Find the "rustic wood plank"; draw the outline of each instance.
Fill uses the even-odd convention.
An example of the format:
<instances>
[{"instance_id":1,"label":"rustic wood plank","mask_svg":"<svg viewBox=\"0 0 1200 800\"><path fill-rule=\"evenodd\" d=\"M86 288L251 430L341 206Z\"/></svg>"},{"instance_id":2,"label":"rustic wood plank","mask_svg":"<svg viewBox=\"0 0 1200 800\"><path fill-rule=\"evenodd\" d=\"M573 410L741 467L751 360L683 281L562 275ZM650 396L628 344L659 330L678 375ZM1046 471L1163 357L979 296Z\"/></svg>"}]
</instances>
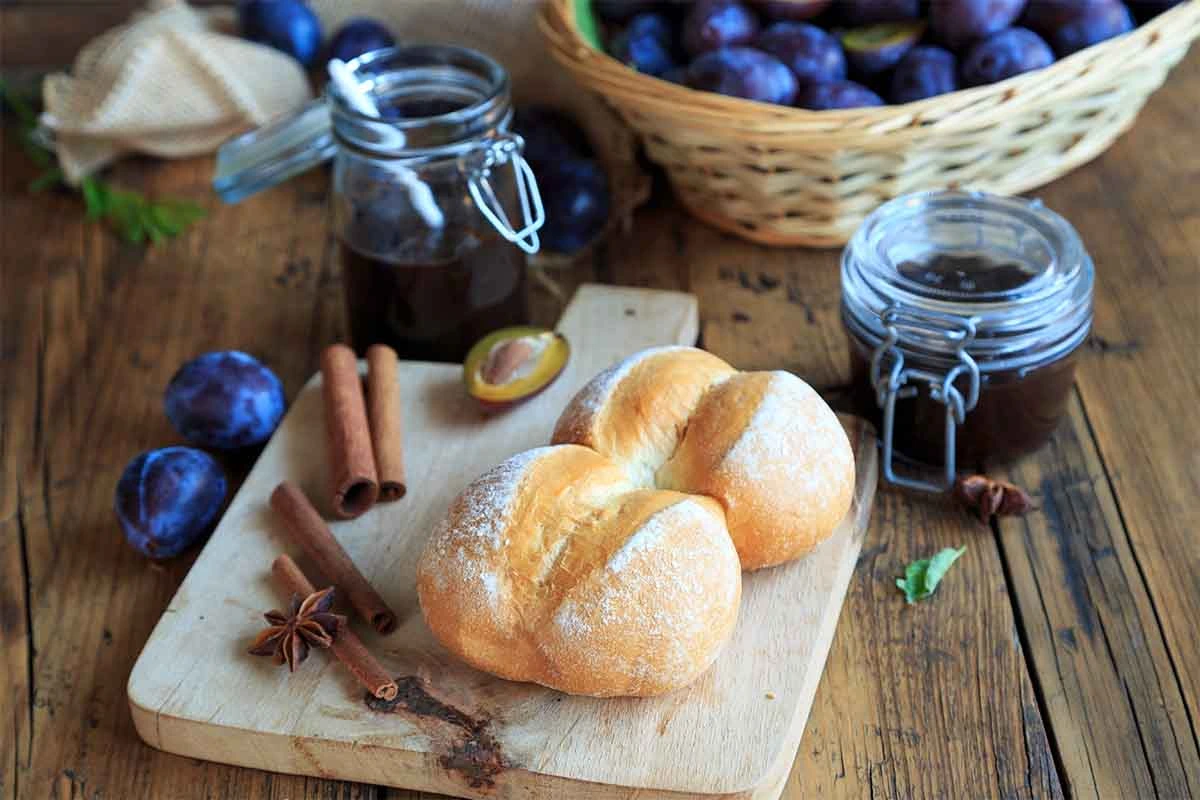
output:
<instances>
[{"instance_id":1,"label":"rustic wood plank","mask_svg":"<svg viewBox=\"0 0 1200 800\"><path fill-rule=\"evenodd\" d=\"M28 196L23 190L31 176L17 147L4 141L3 226L5 295L23 300L5 303L3 442L6 696L22 700L4 724L17 735L15 778L6 763L4 785L18 798L73 797L375 797L376 789L224 768L156 753L136 740L124 695L125 678L152 625L191 565L191 555L158 567L123 545L111 511L111 490L125 461L140 449L179 441L161 414L161 391L176 364L209 346L239 346L267 357L291 391L315 368L313 333L341 310L315 289L323 273L312 267L302 284L286 282L290 265L321 262L325 241L324 179L319 174L239 209L219 209L181 241L152 252L120 245L103 230L83 222L78 199L60 194ZM137 161L119 171L120 182L207 201L208 162L197 161L161 169ZM29 572L16 586L27 586L33 631L11 630L7 623L14 533L23 534ZM8 666L26 655L20 636L30 636L34 650L32 682ZM244 458L227 461L233 476L247 466ZM296 347L280 348L278 341L298 342ZM20 721L33 708L31 725Z\"/></svg>"},{"instance_id":2,"label":"rustic wood plank","mask_svg":"<svg viewBox=\"0 0 1200 800\"><path fill-rule=\"evenodd\" d=\"M1200 661L1196 656L1195 620L1200 619L1200 552L1195 535L1200 525L1200 477L1195 454L1200 451L1200 430L1190 423L1200 391L1200 363L1195 346L1200 339L1200 187L1200 152L1196 150L1194 132L1200 128L1200 110L1195 99L1200 80L1200 51L1192 49L1160 93L1150 100L1136 127L1097 162L1095 169L1080 170L1053 185L1043 194L1048 204L1067 211L1098 261L1093 353L1080 364L1077 381L1086 417L1113 490L1120 519L1126 529L1138 575L1148 590L1154 622L1166 644L1167 664L1158 664L1159 671L1173 672L1182 692L1193 749L1200 740Z\"/></svg>"},{"instance_id":3,"label":"rustic wood plank","mask_svg":"<svg viewBox=\"0 0 1200 800\"><path fill-rule=\"evenodd\" d=\"M1071 401L1070 416L1046 449L1022 461L1008 472L1009 479L1031 489L1040 512L999 521L1000 535L1029 650L1063 764L1066 784L1072 797L1182 797L1200 795L1200 758L1177 680L1144 583L1079 400Z\"/></svg>"},{"instance_id":4,"label":"rustic wood plank","mask_svg":"<svg viewBox=\"0 0 1200 800\"><path fill-rule=\"evenodd\" d=\"M1045 797L1062 796L1047 736L1017 636L996 545L988 531L948 504L915 500L895 490L881 491L815 707L784 797L942 797L968 790L972 797ZM893 583L908 562L947 547L968 546L932 600L908 607Z\"/></svg>"}]
</instances>

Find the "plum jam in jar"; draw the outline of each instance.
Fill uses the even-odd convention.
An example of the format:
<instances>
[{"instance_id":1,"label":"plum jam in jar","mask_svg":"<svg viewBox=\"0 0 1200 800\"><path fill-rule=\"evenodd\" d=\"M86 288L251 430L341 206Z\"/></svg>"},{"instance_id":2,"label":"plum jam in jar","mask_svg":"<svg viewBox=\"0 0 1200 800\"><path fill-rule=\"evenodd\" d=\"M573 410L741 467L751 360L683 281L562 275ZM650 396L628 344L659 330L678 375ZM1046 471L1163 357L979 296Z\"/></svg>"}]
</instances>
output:
<instances>
[{"instance_id":1,"label":"plum jam in jar","mask_svg":"<svg viewBox=\"0 0 1200 800\"><path fill-rule=\"evenodd\" d=\"M938 492L951 486L958 468L1002 462L1043 445L1062 418L1073 383L1076 352L1091 330L1094 265L1072 225L1039 202L974 192L942 191L904 196L886 203L867 218L842 253L842 319L849 339L856 406L880 424L885 478L894 484ZM940 483L898 474L896 454L943 470Z\"/></svg>"},{"instance_id":2,"label":"plum jam in jar","mask_svg":"<svg viewBox=\"0 0 1200 800\"><path fill-rule=\"evenodd\" d=\"M218 157L217 189L228 200L235 200L323 161L333 160L332 213L342 272L347 323L352 343L361 354L372 343L387 343L406 359L461 362L472 344L494 329L527 323L526 254L537 252L544 214L534 175L522 156L523 140L509 131L512 114L509 76L498 63L481 53L452 45L394 47L368 53L344 65L331 65L331 80L323 97L292 118L225 145Z\"/></svg>"}]
</instances>

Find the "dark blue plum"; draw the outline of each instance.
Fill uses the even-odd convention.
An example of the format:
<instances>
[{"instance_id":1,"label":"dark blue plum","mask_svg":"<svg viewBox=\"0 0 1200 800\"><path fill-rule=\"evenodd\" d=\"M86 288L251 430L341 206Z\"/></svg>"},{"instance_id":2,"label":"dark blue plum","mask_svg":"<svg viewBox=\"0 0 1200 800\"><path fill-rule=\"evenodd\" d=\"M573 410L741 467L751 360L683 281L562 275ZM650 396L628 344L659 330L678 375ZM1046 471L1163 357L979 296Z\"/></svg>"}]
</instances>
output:
<instances>
[{"instance_id":1,"label":"dark blue plum","mask_svg":"<svg viewBox=\"0 0 1200 800\"><path fill-rule=\"evenodd\" d=\"M226 498L227 486L225 476L216 461L205 452L187 447L173 446L141 453L127 465L116 486L114 508L126 540L140 552L154 559L165 559L175 556L206 534L215 522Z\"/></svg>"},{"instance_id":2,"label":"dark blue plum","mask_svg":"<svg viewBox=\"0 0 1200 800\"><path fill-rule=\"evenodd\" d=\"M549 250L560 253L573 253L592 241L602 230L609 216L611 201L607 178L599 163L590 159L565 159L538 164L536 174L545 209L546 219L540 233L543 245Z\"/></svg>"},{"instance_id":3,"label":"dark blue plum","mask_svg":"<svg viewBox=\"0 0 1200 800\"><path fill-rule=\"evenodd\" d=\"M1090 4L1078 15L1053 30L1049 35L1049 42L1059 57L1064 57L1098 43L1128 32L1134 28L1134 22L1128 8L1116 0L1111 0L1098 4Z\"/></svg>"},{"instance_id":4,"label":"dark blue plum","mask_svg":"<svg viewBox=\"0 0 1200 800\"><path fill-rule=\"evenodd\" d=\"M656 10L664 6L664 0L594 0L593 8L597 16L606 21L622 23L641 13Z\"/></svg>"},{"instance_id":5,"label":"dark blue plum","mask_svg":"<svg viewBox=\"0 0 1200 800\"><path fill-rule=\"evenodd\" d=\"M811 24L785 21L772 24L762 31L753 41L756 48L776 57L792 71L800 82L838 80L846 77L847 65L841 44L835 36Z\"/></svg>"},{"instance_id":6,"label":"dark blue plum","mask_svg":"<svg viewBox=\"0 0 1200 800\"><path fill-rule=\"evenodd\" d=\"M850 27L859 27L884 23L918 20L921 16L920 0L838 0L834 7L842 23Z\"/></svg>"},{"instance_id":7,"label":"dark blue plum","mask_svg":"<svg viewBox=\"0 0 1200 800\"><path fill-rule=\"evenodd\" d=\"M797 78L782 61L762 51L746 47L731 47L706 53L693 61L688 69L688 85L693 88L751 100L786 105L790 105L794 99L798 88Z\"/></svg>"},{"instance_id":8,"label":"dark blue plum","mask_svg":"<svg viewBox=\"0 0 1200 800\"><path fill-rule=\"evenodd\" d=\"M812 110L833 110L863 107L881 106L885 103L877 94L866 87L852 81L843 80L808 84L801 87L795 102L796 106Z\"/></svg>"},{"instance_id":9,"label":"dark blue plum","mask_svg":"<svg viewBox=\"0 0 1200 800\"><path fill-rule=\"evenodd\" d=\"M394 46L396 41L386 27L376 20L368 18L353 18L341 26L331 39L328 50L328 58L349 61L371 51Z\"/></svg>"},{"instance_id":10,"label":"dark blue plum","mask_svg":"<svg viewBox=\"0 0 1200 800\"><path fill-rule=\"evenodd\" d=\"M525 141L524 158L534 164L567 159L573 159L590 156L592 150L585 133L577 123L564 113L546 106L522 106L515 111L512 127Z\"/></svg>"},{"instance_id":11,"label":"dark blue plum","mask_svg":"<svg viewBox=\"0 0 1200 800\"><path fill-rule=\"evenodd\" d=\"M958 51L974 43L1009 27L1020 15L1026 4L1026 0L932 0L930 8L930 26L934 37L952 50Z\"/></svg>"},{"instance_id":12,"label":"dark blue plum","mask_svg":"<svg viewBox=\"0 0 1200 800\"><path fill-rule=\"evenodd\" d=\"M1019 26L1029 28L1047 40L1051 33L1059 27L1082 13L1090 6L1106 4L1109 0L1032 0L1026 6L1018 22Z\"/></svg>"},{"instance_id":13,"label":"dark blue plum","mask_svg":"<svg viewBox=\"0 0 1200 800\"><path fill-rule=\"evenodd\" d=\"M842 34L841 39L847 61L857 75L872 76L890 69L920 40L925 28L924 22L901 22L897 23L883 23L847 31Z\"/></svg>"},{"instance_id":14,"label":"dark blue plum","mask_svg":"<svg viewBox=\"0 0 1200 800\"><path fill-rule=\"evenodd\" d=\"M688 67L680 65L669 70L660 76L662 79L679 85L688 86Z\"/></svg>"},{"instance_id":15,"label":"dark blue plum","mask_svg":"<svg viewBox=\"0 0 1200 800\"><path fill-rule=\"evenodd\" d=\"M897 65L892 75L890 101L897 104L914 102L957 90L958 86L957 69L957 58L947 50L934 46L917 46L910 50Z\"/></svg>"},{"instance_id":16,"label":"dark blue plum","mask_svg":"<svg viewBox=\"0 0 1200 800\"><path fill-rule=\"evenodd\" d=\"M756 0L755 5L768 19L775 20L802 21L821 15L831 4L832 0Z\"/></svg>"},{"instance_id":17,"label":"dark blue plum","mask_svg":"<svg viewBox=\"0 0 1200 800\"><path fill-rule=\"evenodd\" d=\"M184 364L168 384L164 397L166 414L171 423L185 438L198 445L219 449L235 449L258 444L268 439L277 426L284 412L285 402L282 384L272 371L250 355L237 351L219 351L204 354Z\"/></svg>"},{"instance_id":18,"label":"dark blue plum","mask_svg":"<svg viewBox=\"0 0 1200 800\"><path fill-rule=\"evenodd\" d=\"M748 44L759 31L759 23L755 14L743 4L735 0L696 0L684 18L681 37L684 50L694 57L720 48Z\"/></svg>"},{"instance_id":19,"label":"dark blue plum","mask_svg":"<svg viewBox=\"0 0 1200 800\"><path fill-rule=\"evenodd\" d=\"M272 47L290 55L307 67L314 63L321 48L322 34L319 20L314 12L304 3L299 0L242 0L238 6L239 25L242 35L246 38Z\"/></svg>"},{"instance_id":20,"label":"dark blue plum","mask_svg":"<svg viewBox=\"0 0 1200 800\"><path fill-rule=\"evenodd\" d=\"M1054 53L1044 40L1032 31L1022 28L1010 28L993 35L975 45L966 55L961 70L963 83L971 87L998 82L1021 74L1049 66L1055 59Z\"/></svg>"},{"instance_id":21,"label":"dark blue plum","mask_svg":"<svg viewBox=\"0 0 1200 800\"><path fill-rule=\"evenodd\" d=\"M623 31L614 38L611 48L612 54L624 63L643 73L654 76L660 76L679 65L673 42L674 34L670 20L661 14L649 12L634 17Z\"/></svg>"}]
</instances>

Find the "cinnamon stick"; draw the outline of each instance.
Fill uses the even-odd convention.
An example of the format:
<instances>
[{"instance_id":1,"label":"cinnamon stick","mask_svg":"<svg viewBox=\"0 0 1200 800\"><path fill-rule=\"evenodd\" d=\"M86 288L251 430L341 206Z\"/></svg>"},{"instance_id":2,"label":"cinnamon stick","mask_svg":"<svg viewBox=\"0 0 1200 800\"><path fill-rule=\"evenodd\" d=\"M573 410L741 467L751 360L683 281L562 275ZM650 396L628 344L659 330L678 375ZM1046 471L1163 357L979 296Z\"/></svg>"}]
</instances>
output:
<instances>
[{"instance_id":1,"label":"cinnamon stick","mask_svg":"<svg viewBox=\"0 0 1200 800\"><path fill-rule=\"evenodd\" d=\"M353 351L345 345L337 344L326 348L321 357L329 461L332 491L332 509L337 516L348 519L358 517L375 503L379 491L375 463L357 359Z\"/></svg>"},{"instance_id":2,"label":"cinnamon stick","mask_svg":"<svg viewBox=\"0 0 1200 800\"><path fill-rule=\"evenodd\" d=\"M277 486L270 497L270 505L284 519L290 536L316 564L323 574L333 583L359 615L381 633L386 634L394 630L397 623L396 615L360 572L301 489L285 480Z\"/></svg>"},{"instance_id":3,"label":"cinnamon stick","mask_svg":"<svg viewBox=\"0 0 1200 800\"><path fill-rule=\"evenodd\" d=\"M392 700L398 695L398 686L384 668L370 653L356 634L347 626L343 626L334 639L330 649L342 664L346 666L360 684L374 696L382 700ZM272 574L288 596L295 595L307 597L316 590L291 557L285 554L275 559L272 565Z\"/></svg>"},{"instance_id":4,"label":"cinnamon stick","mask_svg":"<svg viewBox=\"0 0 1200 800\"><path fill-rule=\"evenodd\" d=\"M384 502L398 500L406 494L406 487L403 454L401 409L397 354L392 348L381 344L371 345L367 352L368 373L367 378L367 408L375 463L379 485L379 501Z\"/></svg>"}]
</instances>

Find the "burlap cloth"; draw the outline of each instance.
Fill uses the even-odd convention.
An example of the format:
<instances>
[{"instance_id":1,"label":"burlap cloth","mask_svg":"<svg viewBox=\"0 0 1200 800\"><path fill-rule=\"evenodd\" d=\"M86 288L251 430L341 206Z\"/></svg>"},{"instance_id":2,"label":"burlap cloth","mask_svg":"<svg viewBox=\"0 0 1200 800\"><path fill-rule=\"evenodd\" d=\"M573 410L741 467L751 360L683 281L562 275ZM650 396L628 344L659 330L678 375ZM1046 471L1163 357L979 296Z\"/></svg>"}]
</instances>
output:
<instances>
[{"instance_id":1,"label":"burlap cloth","mask_svg":"<svg viewBox=\"0 0 1200 800\"><path fill-rule=\"evenodd\" d=\"M154 0L127 24L106 32L83 48L69 73L50 74L43 84L45 112L42 123L54 133L58 158L68 181L75 183L127 152L138 152L163 157L181 157L212 152L232 135L302 105L311 95L307 78L298 63L280 52L222 33L228 14L199 12L180 0Z\"/></svg>"}]
</instances>

